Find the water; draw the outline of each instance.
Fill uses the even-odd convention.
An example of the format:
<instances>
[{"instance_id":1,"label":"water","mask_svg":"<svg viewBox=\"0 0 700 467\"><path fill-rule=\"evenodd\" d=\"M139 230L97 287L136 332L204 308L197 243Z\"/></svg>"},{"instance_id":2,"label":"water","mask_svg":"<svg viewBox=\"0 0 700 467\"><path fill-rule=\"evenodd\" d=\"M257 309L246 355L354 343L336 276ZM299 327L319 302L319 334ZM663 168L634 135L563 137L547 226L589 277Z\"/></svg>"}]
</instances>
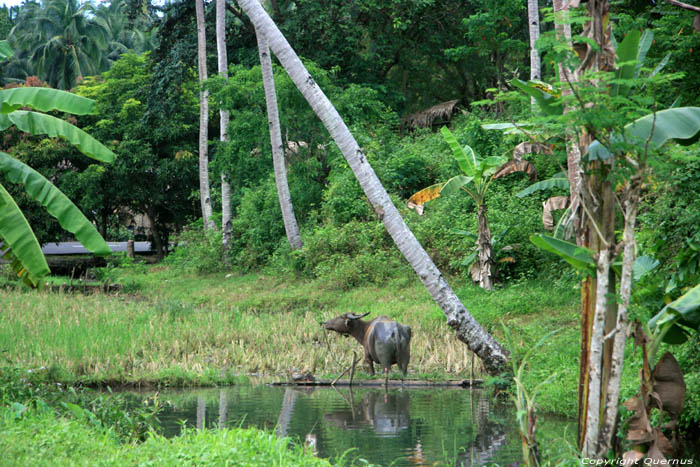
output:
<instances>
[{"instance_id":1,"label":"water","mask_svg":"<svg viewBox=\"0 0 700 467\"><path fill-rule=\"evenodd\" d=\"M514 409L509 405L495 402L490 391L455 389L392 389L336 388L288 388L257 384L246 384L216 389L200 389L161 393L160 399L171 403L160 416L165 436L173 436L179 434L183 421L187 426L212 428L227 427L257 427L275 431L280 435L290 436L308 444L322 457L335 458L352 449L347 456L352 459L361 458L380 465L432 465L438 462L461 466L508 465L521 460L520 440L515 424ZM568 424L573 429L572 422L539 418L538 432L545 428L562 436Z\"/></svg>"}]
</instances>

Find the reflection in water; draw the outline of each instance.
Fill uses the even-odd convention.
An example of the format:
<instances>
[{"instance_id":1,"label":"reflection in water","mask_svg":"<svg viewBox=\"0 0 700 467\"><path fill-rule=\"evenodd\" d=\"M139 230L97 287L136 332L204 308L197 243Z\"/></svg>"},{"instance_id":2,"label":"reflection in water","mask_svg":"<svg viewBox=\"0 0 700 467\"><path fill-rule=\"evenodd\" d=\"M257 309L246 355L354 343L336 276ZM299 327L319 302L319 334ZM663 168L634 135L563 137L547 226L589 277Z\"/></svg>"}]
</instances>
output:
<instances>
[{"instance_id":1,"label":"reflection in water","mask_svg":"<svg viewBox=\"0 0 700 467\"><path fill-rule=\"evenodd\" d=\"M366 393L359 403L354 402L353 391L349 389L348 407L334 410L324 414L324 418L335 426L345 429L355 429L370 425L376 434L383 437L396 437L400 431L410 426L410 402L409 393L405 391L396 391L390 392L374 391ZM341 397L345 397L341 392Z\"/></svg>"},{"instance_id":2,"label":"reflection in water","mask_svg":"<svg viewBox=\"0 0 700 467\"><path fill-rule=\"evenodd\" d=\"M189 426L213 428L224 427L253 426L275 431L279 436L292 436L322 457L337 457L351 449L350 458L358 457L380 465L432 465L439 461L461 466L508 465L520 460L520 440L515 426L513 409L495 403L488 392L476 390L446 389L406 389L385 391L381 389L284 388L260 385L241 385L223 389L161 393L161 400L169 400L173 405L160 416L166 436L178 434L181 419ZM557 431L562 432L565 422L559 422Z\"/></svg>"}]
</instances>

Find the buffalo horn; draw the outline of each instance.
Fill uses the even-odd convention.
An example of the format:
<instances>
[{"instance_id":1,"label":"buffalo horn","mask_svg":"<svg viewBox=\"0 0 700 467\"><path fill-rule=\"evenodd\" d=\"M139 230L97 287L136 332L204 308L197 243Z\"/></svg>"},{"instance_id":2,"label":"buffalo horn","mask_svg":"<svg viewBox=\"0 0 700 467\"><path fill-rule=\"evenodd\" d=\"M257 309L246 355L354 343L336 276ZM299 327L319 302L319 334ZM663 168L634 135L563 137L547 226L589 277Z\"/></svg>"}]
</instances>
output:
<instances>
[{"instance_id":1,"label":"buffalo horn","mask_svg":"<svg viewBox=\"0 0 700 467\"><path fill-rule=\"evenodd\" d=\"M370 312L367 312L361 315L356 315L353 313L352 313L347 317L350 319L354 320L362 318L370 314Z\"/></svg>"}]
</instances>

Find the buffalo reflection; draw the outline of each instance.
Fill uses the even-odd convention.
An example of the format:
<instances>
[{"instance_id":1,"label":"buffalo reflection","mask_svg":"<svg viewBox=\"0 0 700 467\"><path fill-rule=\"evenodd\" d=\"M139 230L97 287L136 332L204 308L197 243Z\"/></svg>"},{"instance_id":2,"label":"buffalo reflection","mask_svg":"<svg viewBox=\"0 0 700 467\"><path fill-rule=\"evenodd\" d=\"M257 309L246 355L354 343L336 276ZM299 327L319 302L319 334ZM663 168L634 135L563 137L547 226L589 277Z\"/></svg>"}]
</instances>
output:
<instances>
[{"instance_id":1,"label":"buffalo reflection","mask_svg":"<svg viewBox=\"0 0 700 467\"><path fill-rule=\"evenodd\" d=\"M376 434L383 437L395 437L403 430L410 426L410 400L408 392L397 391L385 392L374 391L366 393L360 402L355 403L353 393L351 389L349 399L343 396L349 404L348 408L334 410L324 415L324 419L334 425L344 429L360 429L370 425Z\"/></svg>"},{"instance_id":2,"label":"buffalo reflection","mask_svg":"<svg viewBox=\"0 0 700 467\"><path fill-rule=\"evenodd\" d=\"M410 409L410 393L406 391L395 391L389 392L375 391L367 392L360 401L355 401L354 394L351 389L347 395L339 392L348 404L346 408L332 410L323 415L326 421L342 429L357 430L371 426L377 436L389 438L398 437L403 430L409 429L411 424ZM476 435L472 442L468 443L457 449L451 461L454 465L466 467L487 465L508 442L504 427L500 424L489 420L491 409L491 400L485 392L472 393L470 412L470 417L476 430ZM413 445L405 450L400 464L419 465L430 465L429 456L425 452L420 435L413 441Z\"/></svg>"}]
</instances>

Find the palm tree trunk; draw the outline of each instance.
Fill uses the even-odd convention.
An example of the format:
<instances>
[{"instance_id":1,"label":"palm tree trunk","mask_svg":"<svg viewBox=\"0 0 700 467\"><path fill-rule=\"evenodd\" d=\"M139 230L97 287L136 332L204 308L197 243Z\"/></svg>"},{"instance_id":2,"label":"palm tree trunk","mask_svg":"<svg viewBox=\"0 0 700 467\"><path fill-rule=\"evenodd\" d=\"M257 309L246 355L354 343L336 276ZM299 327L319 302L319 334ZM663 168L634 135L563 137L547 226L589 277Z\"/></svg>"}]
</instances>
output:
<instances>
[{"instance_id":1,"label":"palm tree trunk","mask_svg":"<svg viewBox=\"0 0 700 467\"><path fill-rule=\"evenodd\" d=\"M199 142L199 170L200 196L203 224L205 229L216 228L212 218L212 211L210 193L208 167L208 122L209 106L208 104L209 92L205 90L200 90L200 119ZM200 86L207 78L206 51L206 31L204 15L203 0L196 0L197 33L198 41L198 64L199 78Z\"/></svg>"},{"instance_id":2,"label":"palm tree trunk","mask_svg":"<svg viewBox=\"0 0 700 467\"><path fill-rule=\"evenodd\" d=\"M222 172L222 254L224 264L228 264L229 260L228 252L230 244L232 220L230 186L225 173ZM225 0L216 0L216 33L217 43L218 71L220 75L227 77L228 62L227 57L225 29L226 23L226 13ZM229 141L227 133L227 129L229 121L229 110L220 109L220 140L223 144Z\"/></svg>"},{"instance_id":3,"label":"palm tree trunk","mask_svg":"<svg viewBox=\"0 0 700 467\"><path fill-rule=\"evenodd\" d=\"M540 56L535 44L540 34L540 29L538 4L538 0L528 0L528 20L530 44L530 80L539 80L541 77L541 63ZM535 105L534 98L530 98L533 106Z\"/></svg>"},{"instance_id":4,"label":"palm tree trunk","mask_svg":"<svg viewBox=\"0 0 700 467\"><path fill-rule=\"evenodd\" d=\"M261 65L262 74L265 92L272 151L275 178L280 206L287 237L292 251L302 248L303 244L294 212L286 174L285 159L280 126L272 64L269 47L265 36L256 29L256 34Z\"/></svg>"},{"instance_id":5,"label":"palm tree trunk","mask_svg":"<svg viewBox=\"0 0 700 467\"><path fill-rule=\"evenodd\" d=\"M493 290L493 277L492 268L493 264L492 257L491 231L488 223L487 208L486 204L480 204L478 208L477 216L478 220L478 240L479 282L480 287L486 290Z\"/></svg>"},{"instance_id":6,"label":"palm tree trunk","mask_svg":"<svg viewBox=\"0 0 700 467\"><path fill-rule=\"evenodd\" d=\"M398 248L415 271L446 316L448 325L455 330L458 338L467 344L469 348L481 358L488 373L494 375L498 374L505 368L508 353L473 317L466 309L405 223L366 158L361 149L337 111L313 79L287 41L257 0L238 0L238 3L249 17L256 28L265 35L271 48L290 77L327 129L343 154L372 206L377 217L382 221Z\"/></svg>"}]
</instances>

